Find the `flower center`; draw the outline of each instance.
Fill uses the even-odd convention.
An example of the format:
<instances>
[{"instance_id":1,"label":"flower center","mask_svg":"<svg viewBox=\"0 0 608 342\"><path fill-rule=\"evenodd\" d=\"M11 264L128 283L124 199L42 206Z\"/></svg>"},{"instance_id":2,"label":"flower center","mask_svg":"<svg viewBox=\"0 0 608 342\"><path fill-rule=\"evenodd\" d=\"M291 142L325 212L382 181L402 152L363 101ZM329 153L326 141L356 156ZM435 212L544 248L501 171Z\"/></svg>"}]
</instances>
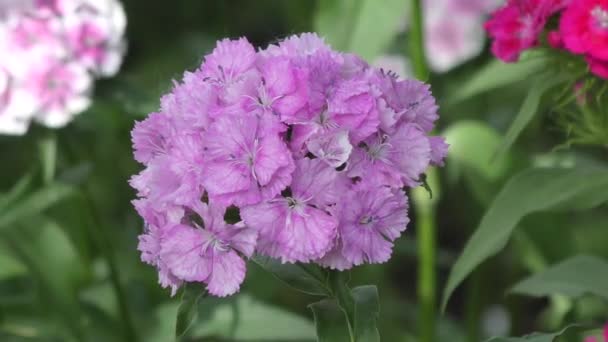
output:
<instances>
[{"instance_id":1,"label":"flower center","mask_svg":"<svg viewBox=\"0 0 608 342\"><path fill-rule=\"evenodd\" d=\"M596 23L600 28L605 30L608 29L608 11L607 11L600 6L599 5L595 7L594 7L591 13L592 17L594 18Z\"/></svg>"},{"instance_id":2,"label":"flower center","mask_svg":"<svg viewBox=\"0 0 608 342\"><path fill-rule=\"evenodd\" d=\"M368 225L373 222L373 217L369 215L363 215L359 220L359 224L362 225Z\"/></svg>"}]
</instances>

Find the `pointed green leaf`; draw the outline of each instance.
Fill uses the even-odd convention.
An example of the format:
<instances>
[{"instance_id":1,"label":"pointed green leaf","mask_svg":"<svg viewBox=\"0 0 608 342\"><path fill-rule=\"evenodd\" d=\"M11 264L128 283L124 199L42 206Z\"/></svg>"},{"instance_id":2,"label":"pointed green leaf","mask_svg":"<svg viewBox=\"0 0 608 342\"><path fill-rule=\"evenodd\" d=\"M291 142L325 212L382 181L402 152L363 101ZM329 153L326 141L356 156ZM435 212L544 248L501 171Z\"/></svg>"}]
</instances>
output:
<instances>
[{"instance_id":1,"label":"pointed green leaf","mask_svg":"<svg viewBox=\"0 0 608 342\"><path fill-rule=\"evenodd\" d=\"M538 78L532 83L531 87L518 113L515 117L505 135L502 143L500 147L497 151L497 156L503 155L512 145L524 129L531 121L538 111L542 97L547 91L565 80L563 76L557 76L552 73Z\"/></svg>"},{"instance_id":2,"label":"pointed green leaf","mask_svg":"<svg viewBox=\"0 0 608 342\"><path fill-rule=\"evenodd\" d=\"M456 102L464 100L482 93L488 91L509 85L513 83L527 79L528 77L537 73L545 67L546 67L547 59L539 56L531 56L531 58L522 60L517 63L505 63L497 59L494 59L483 67L476 73L463 85L454 94L450 100L452 102Z\"/></svg>"},{"instance_id":3,"label":"pointed green leaf","mask_svg":"<svg viewBox=\"0 0 608 342\"><path fill-rule=\"evenodd\" d=\"M535 212L556 209L580 209L598 204L608 199L608 171L604 169L565 169L548 168L544 169L532 169L521 172L510 180L496 197L482 219L478 227L455 264L450 273L443 297L442 310L444 309L451 295L456 288L478 265L504 248L517 224L525 216ZM586 205L581 206L580 200Z\"/></svg>"},{"instance_id":4,"label":"pointed green leaf","mask_svg":"<svg viewBox=\"0 0 608 342\"><path fill-rule=\"evenodd\" d=\"M257 255L251 260L255 263L278 279L296 290L312 295L329 296L331 292L328 287L327 280L328 279L327 272L315 265L311 264L283 264L276 260L265 256Z\"/></svg>"},{"instance_id":5,"label":"pointed green leaf","mask_svg":"<svg viewBox=\"0 0 608 342\"><path fill-rule=\"evenodd\" d=\"M339 0L335 1L322 1L318 3L319 8L315 19L315 28L334 48L356 53L368 60L377 56L388 47L397 34L402 21L404 20L408 5L408 1L396 0L386 0L380 5L375 0Z\"/></svg>"},{"instance_id":6,"label":"pointed green leaf","mask_svg":"<svg viewBox=\"0 0 608 342\"><path fill-rule=\"evenodd\" d=\"M207 291L199 284L191 283L183 286L180 304L178 308L175 330L175 337L178 339L185 335L196 320L198 315L198 304L201 298L207 295Z\"/></svg>"},{"instance_id":7,"label":"pointed green leaf","mask_svg":"<svg viewBox=\"0 0 608 342\"><path fill-rule=\"evenodd\" d=\"M31 173L27 173L22 177L17 182L10 190L8 193L0 195L0 216L6 211L8 207L23 196L30 186L32 182L33 177Z\"/></svg>"},{"instance_id":8,"label":"pointed green leaf","mask_svg":"<svg viewBox=\"0 0 608 342\"><path fill-rule=\"evenodd\" d=\"M608 262L600 258L589 256L577 256L566 260L543 271L535 274L515 285L510 292L537 297L548 296L555 294L560 294L575 298L588 294L596 295L608 300L608 270Z\"/></svg>"},{"instance_id":9,"label":"pointed green leaf","mask_svg":"<svg viewBox=\"0 0 608 342\"><path fill-rule=\"evenodd\" d=\"M335 299L325 299L308 306L313 311L318 342L352 342L350 335L346 316Z\"/></svg>"},{"instance_id":10,"label":"pointed green leaf","mask_svg":"<svg viewBox=\"0 0 608 342\"><path fill-rule=\"evenodd\" d=\"M558 332L554 333L535 333L521 337L495 337L488 340L485 342L553 342L559 337L563 335L571 330L575 330L581 326L575 325L571 325Z\"/></svg>"}]
</instances>

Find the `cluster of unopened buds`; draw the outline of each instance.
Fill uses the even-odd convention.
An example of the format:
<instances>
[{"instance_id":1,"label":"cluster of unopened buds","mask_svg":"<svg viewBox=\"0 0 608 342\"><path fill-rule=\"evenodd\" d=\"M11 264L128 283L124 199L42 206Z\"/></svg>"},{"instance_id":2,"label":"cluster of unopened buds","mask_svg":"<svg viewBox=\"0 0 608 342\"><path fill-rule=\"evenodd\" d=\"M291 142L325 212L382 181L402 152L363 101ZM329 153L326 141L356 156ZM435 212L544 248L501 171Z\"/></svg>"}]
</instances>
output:
<instances>
[{"instance_id":1,"label":"cluster of unopened buds","mask_svg":"<svg viewBox=\"0 0 608 342\"><path fill-rule=\"evenodd\" d=\"M124 35L126 24L124 9L118 0L9 0L0 2L0 105L0 134L24 134L33 120L52 128L64 126L90 105L94 78L113 76L118 70L125 51Z\"/></svg>"},{"instance_id":2,"label":"cluster of unopened buds","mask_svg":"<svg viewBox=\"0 0 608 342\"><path fill-rule=\"evenodd\" d=\"M547 44L553 48L567 51L573 54L583 56L587 62L592 73L604 79L608 79L608 1L602 0L509 0L506 5L495 12L492 19L486 23L486 29L493 40L492 51L499 58L507 62L517 61L521 52L538 45L541 40L541 34L545 31ZM558 23L556 28L547 27L550 19L555 16Z\"/></svg>"},{"instance_id":3,"label":"cluster of unopened buds","mask_svg":"<svg viewBox=\"0 0 608 342\"><path fill-rule=\"evenodd\" d=\"M420 185L429 165L442 165L448 147L442 137L428 136L438 116L436 103L427 85L415 80L401 80L390 72L374 69L355 55L333 51L318 35L305 33L258 51L245 39L221 40L196 71L185 73L183 80L161 99L161 109L136 125L132 133L136 160L145 165L145 169L130 181L140 197L133 203L147 225L138 245L143 261L157 267L162 285L175 291L184 282L204 282L212 295L225 296L237 292L246 273L246 259L257 253L288 263L313 263L341 271L365 263L384 263L390 258L394 242L406 228L408 221L408 202L405 189Z\"/></svg>"}]
</instances>

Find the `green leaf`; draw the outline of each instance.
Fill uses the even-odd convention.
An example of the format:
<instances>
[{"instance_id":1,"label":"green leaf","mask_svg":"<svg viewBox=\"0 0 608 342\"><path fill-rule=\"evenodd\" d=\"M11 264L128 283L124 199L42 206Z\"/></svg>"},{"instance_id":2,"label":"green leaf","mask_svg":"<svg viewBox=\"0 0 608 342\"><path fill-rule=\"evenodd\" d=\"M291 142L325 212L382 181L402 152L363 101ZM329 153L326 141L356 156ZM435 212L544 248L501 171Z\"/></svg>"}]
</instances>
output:
<instances>
[{"instance_id":1,"label":"green leaf","mask_svg":"<svg viewBox=\"0 0 608 342\"><path fill-rule=\"evenodd\" d=\"M567 332L571 330L575 330L581 326L575 325L571 325L555 333L534 333L521 337L495 337L488 340L485 342L553 342L559 337L563 335Z\"/></svg>"},{"instance_id":2,"label":"green leaf","mask_svg":"<svg viewBox=\"0 0 608 342\"><path fill-rule=\"evenodd\" d=\"M0 240L0 280L2 280L14 277L20 276L25 274L27 270L25 265L12 253L4 240Z\"/></svg>"},{"instance_id":3,"label":"green leaf","mask_svg":"<svg viewBox=\"0 0 608 342\"><path fill-rule=\"evenodd\" d=\"M546 169L531 169L521 172L510 180L496 197L482 219L478 227L461 254L450 273L447 284L443 295L442 310L444 310L451 295L457 286L481 263L504 248L517 224L524 216L536 212L554 209L579 209L597 204L608 199L608 172L604 169L568 169L548 168ZM580 206L577 202L584 198L585 206Z\"/></svg>"},{"instance_id":4,"label":"green leaf","mask_svg":"<svg viewBox=\"0 0 608 342\"><path fill-rule=\"evenodd\" d=\"M497 59L494 59L483 67L475 74L463 85L454 94L449 102L458 102L491 90L509 85L516 82L524 80L530 76L536 74L545 67L547 62L546 58L538 56L530 56L532 58L521 60L517 63L505 63Z\"/></svg>"},{"instance_id":5,"label":"green leaf","mask_svg":"<svg viewBox=\"0 0 608 342\"><path fill-rule=\"evenodd\" d=\"M17 182L11 189L8 193L0 195L0 215L7 210L9 206L23 196L30 186L32 182L33 177L31 173L27 173L22 177Z\"/></svg>"},{"instance_id":6,"label":"green leaf","mask_svg":"<svg viewBox=\"0 0 608 342\"><path fill-rule=\"evenodd\" d=\"M212 314L204 318L201 311L198 320L191 329L191 338L203 339L211 336L233 341L313 341L315 336L315 329L312 321L283 309L263 303L245 294L240 294L232 298L226 299L209 298L202 301L200 307L207 311L211 311L206 307L202 307L208 305L212 307ZM270 321L272 325L272 329L267 328Z\"/></svg>"},{"instance_id":7,"label":"green leaf","mask_svg":"<svg viewBox=\"0 0 608 342\"><path fill-rule=\"evenodd\" d=\"M256 255L252 261L284 283L297 290L308 294L322 296L327 296L332 295L327 283L328 277L327 272L315 265L311 264L283 264L276 260L265 256Z\"/></svg>"},{"instance_id":8,"label":"green leaf","mask_svg":"<svg viewBox=\"0 0 608 342\"><path fill-rule=\"evenodd\" d=\"M379 317L379 301L377 287L375 286L369 285L367 286L362 286L352 289L352 296L355 302L354 323L355 340L363 342L380 342L380 337L377 327L377 321Z\"/></svg>"},{"instance_id":9,"label":"green leaf","mask_svg":"<svg viewBox=\"0 0 608 342\"><path fill-rule=\"evenodd\" d=\"M76 292L78 285L85 281L85 268L70 240L62 229L54 222L38 215L21 221L17 228L6 231L4 236L8 241L11 248L20 259L27 266L30 273L34 279L38 288L43 308L52 320L56 320L70 332L71 336L79 340L83 340L83 319Z\"/></svg>"},{"instance_id":10,"label":"green leaf","mask_svg":"<svg viewBox=\"0 0 608 342\"><path fill-rule=\"evenodd\" d=\"M315 20L315 30L321 34L334 48L356 53L368 60L378 56L382 51L386 50L399 31L399 27L404 18L408 6L407 1L397 0L386 0L380 5L375 0L339 0L335 1L320 1Z\"/></svg>"},{"instance_id":11,"label":"green leaf","mask_svg":"<svg viewBox=\"0 0 608 342\"><path fill-rule=\"evenodd\" d=\"M72 187L58 183L52 183L29 195L13 205L9 205L7 209L0 213L0 231L11 226L20 220L38 214L60 201L74 194L76 190Z\"/></svg>"},{"instance_id":12,"label":"green leaf","mask_svg":"<svg viewBox=\"0 0 608 342\"><path fill-rule=\"evenodd\" d=\"M497 156L500 156L510 148L520 134L529 123L537 112L543 95L551 88L564 81L564 77L557 76L552 73L547 75L539 77L532 83L531 87L518 113L506 133L503 141L500 147L497 151Z\"/></svg>"},{"instance_id":13,"label":"green leaf","mask_svg":"<svg viewBox=\"0 0 608 342\"><path fill-rule=\"evenodd\" d=\"M309 308L312 310L314 318L318 342L352 342L350 336L347 318L335 299L325 299L309 305Z\"/></svg>"},{"instance_id":14,"label":"green leaf","mask_svg":"<svg viewBox=\"0 0 608 342\"><path fill-rule=\"evenodd\" d=\"M588 256L576 256L551 267L539 273L533 275L515 285L509 292L537 297L549 296L553 294L560 294L575 298L588 294L596 295L608 300L608 279L605 274L608 274L608 263L604 260L596 257Z\"/></svg>"},{"instance_id":15,"label":"green leaf","mask_svg":"<svg viewBox=\"0 0 608 342\"><path fill-rule=\"evenodd\" d=\"M175 337L178 339L184 336L197 318L198 314L198 304L201 298L207 295L207 291L199 284L188 284L184 285L178 310L175 328Z\"/></svg>"}]
</instances>

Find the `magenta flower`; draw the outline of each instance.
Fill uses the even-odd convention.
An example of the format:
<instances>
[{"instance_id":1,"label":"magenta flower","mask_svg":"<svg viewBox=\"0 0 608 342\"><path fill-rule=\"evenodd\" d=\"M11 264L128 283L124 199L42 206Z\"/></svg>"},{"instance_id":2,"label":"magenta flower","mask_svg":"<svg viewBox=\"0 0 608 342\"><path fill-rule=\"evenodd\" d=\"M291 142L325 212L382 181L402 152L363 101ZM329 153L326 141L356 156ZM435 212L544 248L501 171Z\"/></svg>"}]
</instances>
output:
<instances>
[{"instance_id":1,"label":"magenta flower","mask_svg":"<svg viewBox=\"0 0 608 342\"><path fill-rule=\"evenodd\" d=\"M588 55L592 58L606 61L608 58L608 1L600 0L582 0L578 1L571 1L563 12L560 22L560 32L566 49L576 54L583 54Z\"/></svg>"},{"instance_id":2,"label":"magenta flower","mask_svg":"<svg viewBox=\"0 0 608 342\"><path fill-rule=\"evenodd\" d=\"M517 60L521 52L537 45L539 35L544 28L548 18L558 10L562 8L564 1L559 0L531 0L527 1L517 0L509 0L506 5L494 12L491 19L486 22L485 28L492 40L492 51L495 56L506 62L513 62Z\"/></svg>"},{"instance_id":3,"label":"magenta flower","mask_svg":"<svg viewBox=\"0 0 608 342\"><path fill-rule=\"evenodd\" d=\"M220 41L198 70L186 73L170 92L161 98L161 109L135 125L132 134L135 159L146 167L130 180L140 199L134 202L148 226L140 238L142 260L158 268L160 283L174 292L184 282L205 282L211 294L223 296L236 292L245 276L246 259L256 253L279 259L284 263L311 262L338 269L346 269L358 264L386 262L390 256L393 242L405 228L407 221L407 200L402 188L417 186L421 176L430 165L442 165L448 147L442 138L428 135L438 117L437 106L428 86L416 81L395 79L392 73L374 69L356 55L335 52L314 33L295 36L257 52L246 39ZM243 222L229 226L222 220L226 206L238 213Z\"/></svg>"}]
</instances>

